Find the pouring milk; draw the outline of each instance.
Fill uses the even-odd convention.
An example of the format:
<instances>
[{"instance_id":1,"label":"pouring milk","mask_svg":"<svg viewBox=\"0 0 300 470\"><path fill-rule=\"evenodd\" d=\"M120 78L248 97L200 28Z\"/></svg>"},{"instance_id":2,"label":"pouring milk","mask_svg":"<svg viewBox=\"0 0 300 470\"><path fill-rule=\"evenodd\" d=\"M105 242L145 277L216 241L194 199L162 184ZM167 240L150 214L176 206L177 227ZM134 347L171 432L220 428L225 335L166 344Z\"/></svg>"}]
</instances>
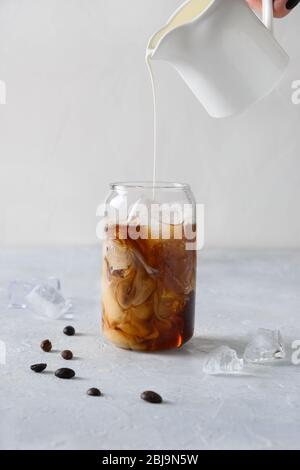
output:
<instances>
[{"instance_id":1,"label":"pouring milk","mask_svg":"<svg viewBox=\"0 0 300 470\"><path fill-rule=\"evenodd\" d=\"M202 11L204 11L213 0L190 0L184 3L174 14L166 25L152 36L149 42L146 53L146 63L149 71L152 89L153 101L154 131L154 142L153 147L154 151L153 164L153 186L155 186L156 178L157 154L157 115L156 84L151 61L151 57L159 42L166 34L175 28L195 19Z\"/></svg>"},{"instance_id":2,"label":"pouring milk","mask_svg":"<svg viewBox=\"0 0 300 470\"><path fill-rule=\"evenodd\" d=\"M272 35L273 11L273 0L263 0L263 22L257 17L244 0L189 0L184 3L172 16L165 26L155 33L149 41L146 56L146 61L150 74L152 86L154 110L154 149L153 182L156 182L157 135L156 83L152 66L153 59L170 63L179 74L210 115L217 118L227 117L240 113L273 90L285 72L289 59L287 55Z\"/></svg>"}]
</instances>

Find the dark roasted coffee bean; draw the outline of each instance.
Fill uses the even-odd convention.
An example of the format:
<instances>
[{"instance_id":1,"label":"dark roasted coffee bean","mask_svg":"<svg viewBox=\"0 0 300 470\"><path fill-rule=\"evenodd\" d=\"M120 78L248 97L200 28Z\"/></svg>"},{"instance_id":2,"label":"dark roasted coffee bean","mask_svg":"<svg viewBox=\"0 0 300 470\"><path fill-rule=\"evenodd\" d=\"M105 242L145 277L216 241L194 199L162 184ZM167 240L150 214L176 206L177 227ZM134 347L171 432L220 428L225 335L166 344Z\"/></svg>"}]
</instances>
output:
<instances>
[{"instance_id":1,"label":"dark roasted coffee bean","mask_svg":"<svg viewBox=\"0 0 300 470\"><path fill-rule=\"evenodd\" d=\"M61 355L63 359L67 360L71 360L73 358L73 354L72 351L68 350L65 350L61 352Z\"/></svg>"},{"instance_id":2,"label":"dark roasted coffee bean","mask_svg":"<svg viewBox=\"0 0 300 470\"><path fill-rule=\"evenodd\" d=\"M141 399L148 402L158 404L163 402L162 398L160 395L153 391L146 391L141 394Z\"/></svg>"},{"instance_id":3,"label":"dark roasted coffee bean","mask_svg":"<svg viewBox=\"0 0 300 470\"><path fill-rule=\"evenodd\" d=\"M97 396L98 397L102 395L100 390L96 388L90 388L87 392L88 395L91 396L95 396L95 397Z\"/></svg>"},{"instance_id":4,"label":"dark roasted coffee bean","mask_svg":"<svg viewBox=\"0 0 300 470\"><path fill-rule=\"evenodd\" d=\"M52 344L49 339L42 341L40 345L41 349L46 352L50 352L52 348Z\"/></svg>"},{"instance_id":5,"label":"dark roasted coffee bean","mask_svg":"<svg viewBox=\"0 0 300 470\"><path fill-rule=\"evenodd\" d=\"M30 367L32 371L37 372L35 373L40 373L44 371L46 369L47 365L48 364L39 363L41 364L35 364Z\"/></svg>"},{"instance_id":6,"label":"dark roasted coffee bean","mask_svg":"<svg viewBox=\"0 0 300 470\"><path fill-rule=\"evenodd\" d=\"M74 370L67 368L61 368L57 370L56 369L55 376L61 379L72 379L75 375L75 374Z\"/></svg>"},{"instance_id":7,"label":"dark roasted coffee bean","mask_svg":"<svg viewBox=\"0 0 300 470\"><path fill-rule=\"evenodd\" d=\"M63 333L66 335L71 336L75 335L75 330L73 326L67 326L63 329Z\"/></svg>"}]
</instances>

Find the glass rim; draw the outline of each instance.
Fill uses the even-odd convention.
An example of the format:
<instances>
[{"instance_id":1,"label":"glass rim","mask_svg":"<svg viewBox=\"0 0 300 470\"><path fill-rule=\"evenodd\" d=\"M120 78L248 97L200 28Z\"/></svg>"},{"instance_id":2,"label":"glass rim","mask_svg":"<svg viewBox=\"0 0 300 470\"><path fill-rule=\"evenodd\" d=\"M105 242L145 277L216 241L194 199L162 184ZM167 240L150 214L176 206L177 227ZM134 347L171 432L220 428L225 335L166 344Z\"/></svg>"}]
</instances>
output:
<instances>
[{"instance_id":1,"label":"glass rim","mask_svg":"<svg viewBox=\"0 0 300 470\"><path fill-rule=\"evenodd\" d=\"M181 190L191 190L190 185L186 183L172 182L159 181L154 183L150 181L126 181L124 182L118 182L110 183L110 188L113 190L141 189L160 189Z\"/></svg>"}]
</instances>

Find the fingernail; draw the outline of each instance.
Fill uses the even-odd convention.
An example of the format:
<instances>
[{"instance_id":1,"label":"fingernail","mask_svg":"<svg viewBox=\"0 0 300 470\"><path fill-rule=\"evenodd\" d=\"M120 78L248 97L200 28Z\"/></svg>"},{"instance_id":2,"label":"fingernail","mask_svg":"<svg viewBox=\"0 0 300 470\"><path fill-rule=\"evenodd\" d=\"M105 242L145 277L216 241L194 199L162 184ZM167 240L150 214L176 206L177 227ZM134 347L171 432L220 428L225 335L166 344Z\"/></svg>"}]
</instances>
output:
<instances>
[{"instance_id":1,"label":"fingernail","mask_svg":"<svg viewBox=\"0 0 300 470\"><path fill-rule=\"evenodd\" d=\"M291 10L298 5L298 4L300 0L288 0L286 4L286 9Z\"/></svg>"}]
</instances>

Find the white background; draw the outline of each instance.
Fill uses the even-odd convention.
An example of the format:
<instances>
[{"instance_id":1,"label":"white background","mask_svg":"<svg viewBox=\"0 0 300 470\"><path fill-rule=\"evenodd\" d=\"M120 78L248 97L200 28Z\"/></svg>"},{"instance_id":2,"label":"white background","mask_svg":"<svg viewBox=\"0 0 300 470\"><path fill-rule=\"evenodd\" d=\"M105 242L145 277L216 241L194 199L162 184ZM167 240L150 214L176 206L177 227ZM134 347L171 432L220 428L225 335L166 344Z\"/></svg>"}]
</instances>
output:
<instances>
[{"instance_id":1,"label":"white background","mask_svg":"<svg viewBox=\"0 0 300 470\"><path fill-rule=\"evenodd\" d=\"M107 193L109 181L152 178L152 102L150 85L144 61L145 49L149 36L163 24L182 0L0 0L0 79L5 80L7 88L7 105L0 105L0 244L55 244L62 243L83 244L95 242L96 208ZM198 201L206 204L206 237L208 246L300 246L299 202L300 198L300 107L291 103L291 83L300 78L300 44L299 39L300 9L299 5L287 18L276 22L276 37L292 58L288 72L278 90L241 116L227 120L213 120L207 115L175 72L165 64L159 64L156 68L160 83L158 102L159 110L159 152L158 179L186 181L191 184Z\"/></svg>"}]
</instances>

